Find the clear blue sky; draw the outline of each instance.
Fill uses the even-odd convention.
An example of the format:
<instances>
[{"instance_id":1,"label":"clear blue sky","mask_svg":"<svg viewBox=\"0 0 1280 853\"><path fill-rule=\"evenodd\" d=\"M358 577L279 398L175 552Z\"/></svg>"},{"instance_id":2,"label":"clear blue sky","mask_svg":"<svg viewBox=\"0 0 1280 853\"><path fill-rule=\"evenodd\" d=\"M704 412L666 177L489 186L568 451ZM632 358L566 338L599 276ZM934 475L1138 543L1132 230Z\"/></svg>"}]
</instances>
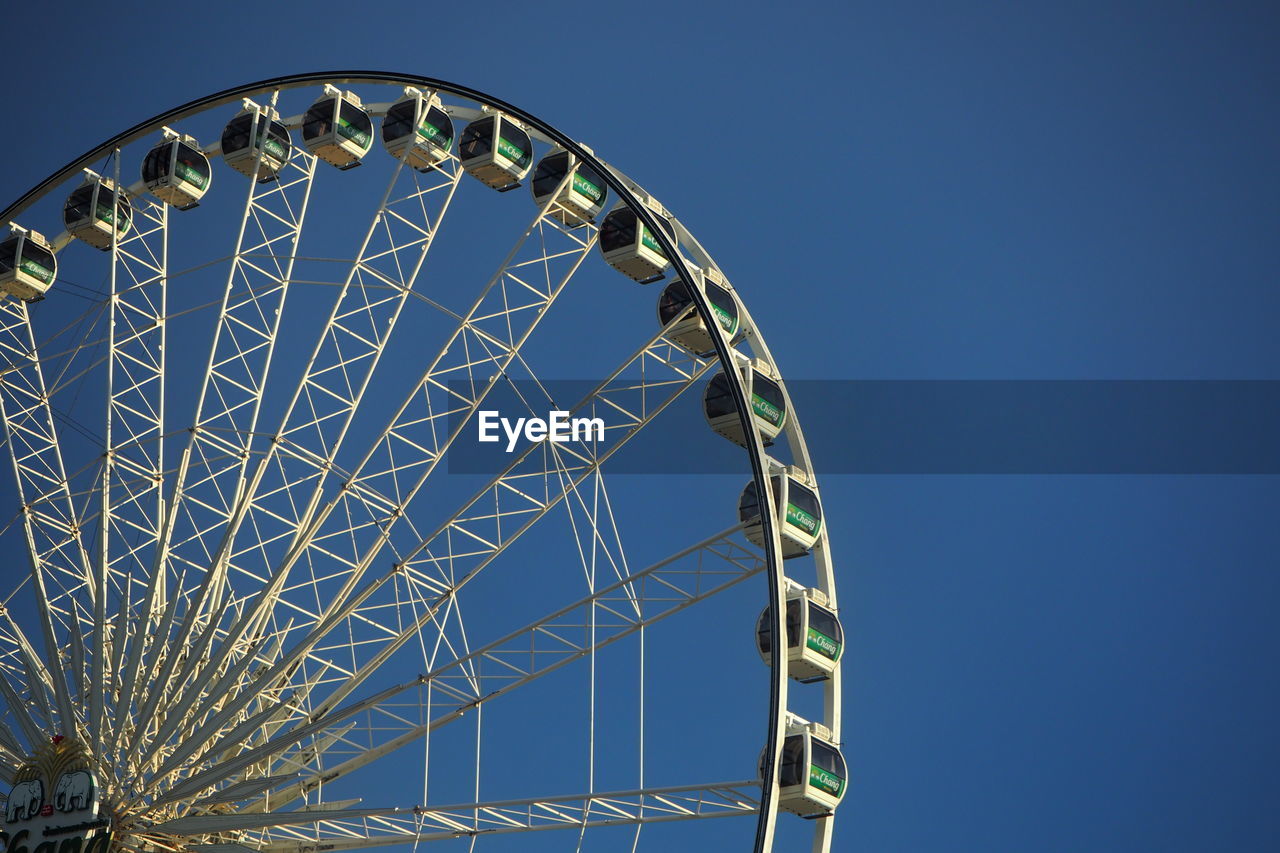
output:
<instances>
[{"instance_id":1,"label":"clear blue sky","mask_svg":"<svg viewBox=\"0 0 1280 853\"><path fill-rule=\"evenodd\" d=\"M273 75L330 68L379 68L451 79L518 104L585 142L658 194L711 250L749 301L787 377L814 379L1279 379L1280 119L1274 100L1280 77L1280 14L1266 3L802 3L353 4L318 2L190 7L178 21L168 5L24 4L6 14L7 133L0 137L0 199L10 199L96 142L168 107L215 90ZM834 476L822 481L848 633L845 751L853 776L838 828L837 851L1137 851L1274 850L1280 842L1276 679L1280 483L1274 477L1116 476L882 476Z\"/></svg>"}]
</instances>

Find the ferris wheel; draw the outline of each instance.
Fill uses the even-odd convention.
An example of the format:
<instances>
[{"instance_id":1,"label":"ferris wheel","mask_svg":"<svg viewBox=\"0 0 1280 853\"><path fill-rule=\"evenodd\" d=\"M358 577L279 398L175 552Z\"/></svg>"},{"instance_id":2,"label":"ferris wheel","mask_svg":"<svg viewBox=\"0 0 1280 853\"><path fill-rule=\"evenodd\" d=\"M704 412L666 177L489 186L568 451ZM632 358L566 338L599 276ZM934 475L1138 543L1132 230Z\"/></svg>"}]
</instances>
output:
<instances>
[{"instance_id":1,"label":"ferris wheel","mask_svg":"<svg viewBox=\"0 0 1280 853\"><path fill-rule=\"evenodd\" d=\"M826 852L849 777L839 746L842 631L817 479L785 381L737 288L661 201L580 143L509 103L439 79L375 72L331 72L272 79L217 93L170 110L99 145L35 187L0 214L0 415L13 482L0 493L6 566L0 609L0 841L9 853L104 853L108 850L293 853L435 843L438 849L652 849L694 837L706 849L791 849L801 836ZM741 477L692 477L652 460L686 439L644 442L662 428L733 446ZM525 424L479 449L483 416L498 413Z\"/></svg>"}]
</instances>

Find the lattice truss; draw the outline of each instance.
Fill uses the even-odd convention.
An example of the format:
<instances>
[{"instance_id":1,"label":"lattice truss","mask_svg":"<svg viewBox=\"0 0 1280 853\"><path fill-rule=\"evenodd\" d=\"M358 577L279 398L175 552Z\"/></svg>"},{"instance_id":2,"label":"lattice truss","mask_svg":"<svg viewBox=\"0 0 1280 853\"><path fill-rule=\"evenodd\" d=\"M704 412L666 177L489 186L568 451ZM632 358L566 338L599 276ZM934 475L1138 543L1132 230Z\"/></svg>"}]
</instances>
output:
<instances>
[{"instance_id":1,"label":"lattice truss","mask_svg":"<svg viewBox=\"0 0 1280 853\"><path fill-rule=\"evenodd\" d=\"M496 801L452 806L342 810L322 816L299 814L291 820L276 821L270 839L260 841L254 846L270 853L302 853L316 849L316 832L299 829L309 822L321 827L326 849L339 850L553 829L630 825L753 814L758 808L758 782L749 780L706 786L689 786L563 796L541 799ZM182 818L160 825L155 829L180 836L207 837L214 834L258 829L268 822L266 817L231 815ZM230 845L199 842L192 847L212 853L226 850Z\"/></svg>"},{"instance_id":2,"label":"lattice truss","mask_svg":"<svg viewBox=\"0 0 1280 853\"><path fill-rule=\"evenodd\" d=\"M338 284L336 297L277 424L260 422L317 168L316 157L296 147L275 181L247 185L193 418L165 419L170 217L167 207L136 197L131 231L111 244L108 298L38 347L28 304L0 301L0 404L28 550L23 595L42 604L33 615L0 608L0 776L10 781L27 754L53 732L90 743L125 846L222 850L229 844L265 851L353 848L467 836L750 814L759 807L758 782L740 782L430 807L349 808L321 797L326 786L547 675L754 576L765 564L737 526L639 570L630 567L611 509L602 466L716 365L671 343L664 328L645 341L569 410L607 423L606 441L528 446L448 516L428 525L410 512L471 416L525 364L520 351L597 244L594 224L566 225L559 201L543 204L466 311L446 311L454 327L385 423L363 448L345 448L360 406L414 289L464 173L453 155L426 173L397 164ZM587 581L587 595L497 640L473 647L466 633L459 592L554 509L566 515ZM83 471L66 470L58 428L69 426L56 404L78 379L95 371L106 375L106 414L99 427L77 430L101 452ZM407 644L425 639L428 668L415 679L394 679L382 670Z\"/></svg>"}]
</instances>

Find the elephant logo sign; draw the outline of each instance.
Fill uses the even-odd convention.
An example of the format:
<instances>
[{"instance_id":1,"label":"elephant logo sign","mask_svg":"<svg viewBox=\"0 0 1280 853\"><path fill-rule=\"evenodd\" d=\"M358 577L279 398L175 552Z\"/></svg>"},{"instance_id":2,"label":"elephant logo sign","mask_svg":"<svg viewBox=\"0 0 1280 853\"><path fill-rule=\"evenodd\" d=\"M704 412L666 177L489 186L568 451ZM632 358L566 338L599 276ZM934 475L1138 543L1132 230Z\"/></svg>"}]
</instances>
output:
<instances>
[{"instance_id":1,"label":"elephant logo sign","mask_svg":"<svg viewBox=\"0 0 1280 853\"><path fill-rule=\"evenodd\" d=\"M37 746L28 760L12 774L13 783L3 807L4 823L0 827L0 841L6 853L52 853L108 853L111 845L110 817L99 813L98 788L88 751L80 741L63 737L55 737Z\"/></svg>"},{"instance_id":2,"label":"elephant logo sign","mask_svg":"<svg viewBox=\"0 0 1280 853\"><path fill-rule=\"evenodd\" d=\"M90 807L94 800L95 787L91 774L83 769L64 773L59 779L54 791L53 803L55 808L63 812L82 810Z\"/></svg>"},{"instance_id":3,"label":"elephant logo sign","mask_svg":"<svg viewBox=\"0 0 1280 853\"><path fill-rule=\"evenodd\" d=\"M39 815L43 802L43 785L39 779L16 782L9 795L6 807L6 823L12 823L33 819Z\"/></svg>"}]
</instances>

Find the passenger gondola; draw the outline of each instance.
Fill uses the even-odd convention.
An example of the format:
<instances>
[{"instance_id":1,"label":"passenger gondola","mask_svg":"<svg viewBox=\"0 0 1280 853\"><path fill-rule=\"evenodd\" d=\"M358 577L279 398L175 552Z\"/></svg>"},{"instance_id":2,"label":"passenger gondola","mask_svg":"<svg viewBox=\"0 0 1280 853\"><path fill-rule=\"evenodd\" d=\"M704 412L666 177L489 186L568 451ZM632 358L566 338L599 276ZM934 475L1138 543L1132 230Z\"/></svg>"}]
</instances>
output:
<instances>
[{"instance_id":1,"label":"passenger gondola","mask_svg":"<svg viewBox=\"0 0 1280 853\"><path fill-rule=\"evenodd\" d=\"M785 396L773 370L763 359L755 359L740 365L746 392L752 411L752 420L765 445L769 446L784 427L787 415ZM728 376L722 370L707 384L704 394L704 413L711 428L718 434L743 447L747 446L746 435L734 401Z\"/></svg>"},{"instance_id":2,"label":"passenger gondola","mask_svg":"<svg viewBox=\"0 0 1280 853\"><path fill-rule=\"evenodd\" d=\"M848 776L847 765L840 751L830 740L830 731L820 724L790 724L782 746L781 762L777 769L779 808L806 818L822 817L831 814L839 804L846 790ZM765 758L763 752L760 759L760 773L763 778Z\"/></svg>"},{"instance_id":3,"label":"passenger gondola","mask_svg":"<svg viewBox=\"0 0 1280 853\"><path fill-rule=\"evenodd\" d=\"M798 586L787 594L784 617L786 641L783 648L789 676L804 684L829 679L840 658L843 646L843 631L835 612L828 608L826 595L820 590L803 588ZM758 649L766 664L771 663L770 647L772 628L769 609L765 608L759 617L756 628Z\"/></svg>"},{"instance_id":4,"label":"passenger gondola","mask_svg":"<svg viewBox=\"0 0 1280 853\"><path fill-rule=\"evenodd\" d=\"M288 130L279 120L278 112L272 107L261 107L245 98L242 110L224 128L221 138L221 150L224 161L237 171L260 182L272 181L290 157L292 145Z\"/></svg>"},{"instance_id":5,"label":"passenger gondola","mask_svg":"<svg viewBox=\"0 0 1280 853\"><path fill-rule=\"evenodd\" d=\"M709 302L717 323L731 344L737 343L741 339L740 318L737 302L722 275L712 267L701 273L705 296ZM668 335L676 343L697 355L704 356L714 353L714 343L709 328L697 310L673 326ZM665 287L658 302L658 321L664 326L686 311L693 301L687 285L682 279L675 278Z\"/></svg>"},{"instance_id":6,"label":"passenger gondola","mask_svg":"<svg viewBox=\"0 0 1280 853\"><path fill-rule=\"evenodd\" d=\"M462 167L471 175L491 187L504 192L518 187L531 168L533 147L528 133L514 119L495 113L477 119L466 126L460 136L459 153Z\"/></svg>"},{"instance_id":7,"label":"passenger gondola","mask_svg":"<svg viewBox=\"0 0 1280 853\"><path fill-rule=\"evenodd\" d=\"M636 212L629 207L619 206L606 215L601 224L599 243L605 261L619 271L641 284L647 284L662 280L670 263L653 233L640 221ZM648 205L658 219L673 244L678 243L675 229L662 207L655 202Z\"/></svg>"},{"instance_id":8,"label":"passenger gondola","mask_svg":"<svg viewBox=\"0 0 1280 853\"><path fill-rule=\"evenodd\" d=\"M555 148L540 160L534 172L531 188L535 203L542 207L551 204L548 215L570 226L577 226L593 219L603 208L607 195L607 188L602 177L588 165L578 163L577 158L565 149ZM565 177L571 172L573 177L566 181Z\"/></svg>"},{"instance_id":9,"label":"passenger gondola","mask_svg":"<svg viewBox=\"0 0 1280 853\"><path fill-rule=\"evenodd\" d=\"M100 250L111 250L114 233L116 240L123 239L130 229L132 220L132 208L125 193L118 192L114 181L104 178L89 170L85 170L85 181L70 194L63 208L63 218L66 229L72 236Z\"/></svg>"},{"instance_id":10,"label":"passenger gondola","mask_svg":"<svg viewBox=\"0 0 1280 853\"><path fill-rule=\"evenodd\" d=\"M42 234L11 224L11 233L0 244L0 291L28 302L35 302L42 299L55 280L57 271L56 258L49 243Z\"/></svg>"},{"instance_id":11,"label":"passenger gondola","mask_svg":"<svg viewBox=\"0 0 1280 853\"><path fill-rule=\"evenodd\" d=\"M454 130L450 117L441 107L440 98L433 92L425 93L413 87L405 87L404 96L389 107L382 123L381 135L384 146L391 155L420 171L427 171L446 158L452 146Z\"/></svg>"},{"instance_id":12,"label":"passenger gondola","mask_svg":"<svg viewBox=\"0 0 1280 853\"><path fill-rule=\"evenodd\" d=\"M322 94L305 113L302 126L302 134L305 148L317 157L342 170L354 168L371 148L373 140L373 122L368 112L363 109L360 99L356 94L326 84Z\"/></svg>"},{"instance_id":13,"label":"passenger gondola","mask_svg":"<svg viewBox=\"0 0 1280 853\"><path fill-rule=\"evenodd\" d=\"M195 207L210 187L212 174L210 162L201 150L195 138L164 128L165 139L149 151L142 164L142 178L148 190L163 202L182 211Z\"/></svg>"},{"instance_id":14,"label":"passenger gondola","mask_svg":"<svg viewBox=\"0 0 1280 853\"><path fill-rule=\"evenodd\" d=\"M821 529L822 515L819 499L803 470L795 466L788 466L785 474L775 474L771 477L772 489L777 511L776 529L779 533L783 558L803 556L809 552L817 540ZM744 533L748 540L761 547L766 547L761 520L761 502L753 479L744 489L739 500L739 520L746 523Z\"/></svg>"}]
</instances>

